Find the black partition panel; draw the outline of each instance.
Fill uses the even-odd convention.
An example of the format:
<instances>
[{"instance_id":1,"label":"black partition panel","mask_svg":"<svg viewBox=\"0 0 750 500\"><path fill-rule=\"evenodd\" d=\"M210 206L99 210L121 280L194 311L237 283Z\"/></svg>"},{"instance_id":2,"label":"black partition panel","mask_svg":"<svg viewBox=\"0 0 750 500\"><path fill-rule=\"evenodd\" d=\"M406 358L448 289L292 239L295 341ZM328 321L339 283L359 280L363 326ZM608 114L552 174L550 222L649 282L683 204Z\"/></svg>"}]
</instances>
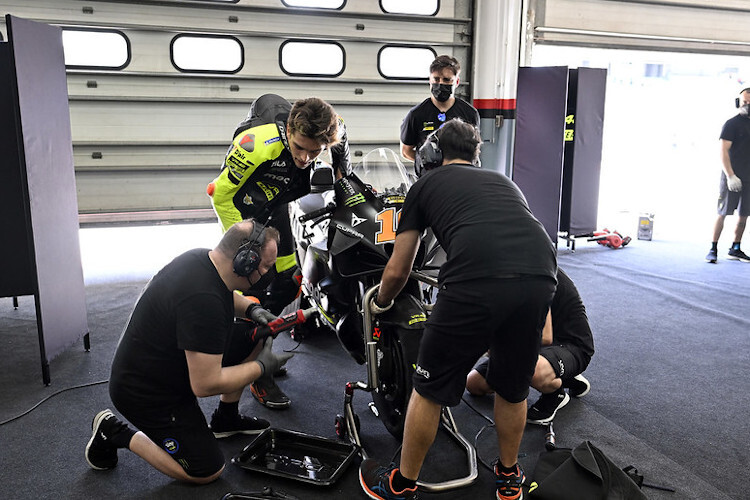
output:
<instances>
[{"instance_id":1,"label":"black partition panel","mask_svg":"<svg viewBox=\"0 0 750 500\"><path fill-rule=\"evenodd\" d=\"M568 82L568 67L544 67L538 68L520 67L518 77L516 137L515 137L513 170L512 177L524 194L531 210L536 217L544 226L553 242L557 242L560 210L564 141L564 117L566 109Z\"/></svg>"},{"instance_id":2,"label":"black partition panel","mask_svg":"<svg viewBox=\"0 0 750 500\"><path fill-rule=\"evenodd\" d=\"M564 163L560 225L559 231L567 232L571 236L589 235L597 229L598 208L606 80L606 70L594 68L570 69L570 79L566 120Z\"/></svg>"},{"instance_id":3,"label":"black partition panel","mask_svg":"<svg viewBox=\"0 0 750 500\"><path fill-rule=\"evenodd\" d=\"M11 64L9 43L0 42L0 232L3 242L0 249L0 297L32 295L35 290L28 236L30 234L27 222L27 207L25 187L20 166L15 99L11 87L11 75L7 69Z\"/></svg>"},{"instance_id":4,"label":"black partition panel","mask_svg":"<svg viewBox=\"0 0 750 500\"><path fill-rule=\"evenodd\" d=\"M49 383L49 361L83 336L88 348L88 330L83 277L78 232L78 216L66 78L61 28L6 15L8 34L7 64L0 68L7 85L11 113L3 114L0 124L5 137L2 147L12 152L14 137L17 154L2 159L2 179L4 192L18 192L14 195L18 205L9 209L4 203L2 216L13 235L17 253L9 256L7 246L0 248L0 260L5 268L18 259L28 259L30 270L16 272L16 290L4 290L11 295L19 295L32 289L35 298L38 330L44 383Z\"/></svg>"}]
</instances>

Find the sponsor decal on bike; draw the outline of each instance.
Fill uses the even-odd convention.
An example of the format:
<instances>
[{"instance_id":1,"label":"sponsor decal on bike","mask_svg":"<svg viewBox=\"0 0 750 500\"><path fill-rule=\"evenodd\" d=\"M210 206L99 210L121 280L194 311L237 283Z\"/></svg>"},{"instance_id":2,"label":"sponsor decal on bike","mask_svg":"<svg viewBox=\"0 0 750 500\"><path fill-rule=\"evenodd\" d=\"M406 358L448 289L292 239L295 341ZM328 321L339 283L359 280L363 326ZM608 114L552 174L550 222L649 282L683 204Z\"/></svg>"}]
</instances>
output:
<instances>
[{"instance_id":1,"label":"sponsor decal on bike","mask_svg":"<svg viewBox=\"0 0 750 500\"><path fill-rule=\"evenodd\" d=\"M352 196L351 196L344 201L344 204L348 207L352 207L362 203L365 203L365 199L364 194L360 193L358 193Z\"/></svg>"},{"instance_id":2,"label":"sponsor decal on bike","mask_svg":"<svg viewBox=\"0 0 750 500\"><path fill-rule=\"evenodd\" d=\"M356 214L352 214L352 219L351 224L354 228L355 227L363 222L364 222L368 219L358 217Z\"/></svg>"},{"instance_id":3,"label":"sponsor decal on bike","mask_svg":"<svg viewBox=\"0 0 750 500\"><path fill-rule=\"evenodd\" d=\"M385 198L385 203L388 204L403 204L405 201L405 196L389 196Z\"/></svg>"},{"instance_id":4,"label":"sponsor decal on bike","mask_svg":"<svg viewBox=\"0 0 750 500\"><path fill-rule=\"evenodd\" d=\"M422 378L429 379L430 377L430 372L418 365L417 365L415 371L417 375L424 377Z\"/></svg>"},{"instance_id":5,"label":"sponsor decal on bike","mask_svg":"<svg viewBox=\"0 0 750 500\"><path fill-rule=\"evenodd\" d=\"M167 438L163 440L162 446L169 454L173 454L178 451L180 446L177 440L173 438Z\"/></svg>"},{"instance_id":6,"label":"sponsor decal on bike","mask_svg":"<svg viewBox=\"0 0 750 500\"><path fill-rule=\"evenodd\" d=\"M355 191L351 184L351 182L346 178L342 178L339 182L339 184L343 191L346 196L353 196L355 193Z\"/></svg>"},{"instance_id":7,"label":"sponsor decal on bike","mask_svg":"<svg viewBox=\"0 0 750 500\"><path fill-rule=\"evenodd\" d=\"M416 323L425 322L427 318L425 314L423 313L418 313L420 314L415 314L410 317L408 324L412 325Z\"/></svg>"},{"instance_id":8,"label":"sponsor decal on bike","mask_svg":"<svg viewBox=\"0 0 750 500\"><path fill-rule=\"evenodd\" d=\"M373 332L372 336L374 341L379 341L381 336L381 331L379 327L377 326L375 326L373 330Z\"/></svg>"},{"instance_id":9,"label":"sponsor decal on bike","mask_svg":"<svg viewBox=\"0 0 750 500\"><path fill-rule=\"evenodd\" d=\"M348 236L351 236L357 238L363 238L364 236L363 234L356 231L348 227L341 225L337 223L336 225L336 229L340 230L340 231Z\"/></svg>"}]
</instances>

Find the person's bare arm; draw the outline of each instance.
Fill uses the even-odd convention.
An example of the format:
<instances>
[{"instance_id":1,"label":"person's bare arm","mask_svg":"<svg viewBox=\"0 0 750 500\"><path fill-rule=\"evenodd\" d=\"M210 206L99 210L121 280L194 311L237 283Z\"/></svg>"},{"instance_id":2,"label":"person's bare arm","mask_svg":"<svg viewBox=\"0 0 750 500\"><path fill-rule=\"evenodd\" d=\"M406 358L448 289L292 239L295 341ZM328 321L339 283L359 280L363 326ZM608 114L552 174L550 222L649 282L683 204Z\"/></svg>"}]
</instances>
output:
<instances>
[{"instance_id":1,"label":"person's bare arm","mask_svg":"<svg viewBox=\"0 0 750 500\"><path fill-rule=\"evenodd\" d=\"M191 387L196 397L205 397L238 391L261 376L262 369L259 363L252 361L247 361L234 366L222 367L222 354L209 354L193 351L185 351Z\"/></svg>"},{"instance_id":2,"label":"person's bare arm","mask_svg":"<svg viewBox=\"0 0 750 500\"><path fill-rule=\"evenodd\" d=\"M408 145L401 143L401 153L403 157L409 160L414 161L416 156L416 150L414 145Z\"/></svg>"},{"instance_id":3,"label":"person's bare arm","mask_svg":"<svg viewBox=\"0 0 750 500\"><path fill-rule=\"evenodd\" d=\"M729 153L732 143L733 142L721 138L721 157L722 167L727 177L735 175L733 168L732 169Z\"/></svg>"}]
</instances>

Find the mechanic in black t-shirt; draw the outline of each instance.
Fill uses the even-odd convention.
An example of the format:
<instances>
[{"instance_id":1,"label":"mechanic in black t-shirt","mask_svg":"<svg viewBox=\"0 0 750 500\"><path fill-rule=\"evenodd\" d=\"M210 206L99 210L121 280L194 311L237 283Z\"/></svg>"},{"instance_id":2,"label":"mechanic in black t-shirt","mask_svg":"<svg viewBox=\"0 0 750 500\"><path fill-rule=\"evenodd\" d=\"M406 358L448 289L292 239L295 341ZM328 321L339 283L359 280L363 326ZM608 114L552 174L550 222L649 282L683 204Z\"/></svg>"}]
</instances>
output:
<instances>
[{"instance_id":1,"label":"mechanic in black t-shirt","mask_svg":"<svg viewBox=\"0 0 750 500\"><path fill-rule=\"evenodd\" d=\"M705 260L710 263L717 263L718 241L723 229L725 217L737 210L738 218L734 233L734 240L726 258L733 260L739 260L743 262L750 262L750 258L740 248L741 241L746 225L747 219L750 214L750 88L746 88L741 91L737 102L739 109L739 114L725 122L720 135L722 168L719 190L719 194L717 211L718 215L714 224L712 246Z\"/></svg>"},{"instance_id":2,"label":"mechanic in black t-shirt","mask_svg":"<svg viewBox=\"0 0 750 500\"><path fill-rule=\"evenodd\" d=\"M275 229L257 227L254 221L248 219L231 226L214 250L193 249L177 257L154 276L141 293L121 337L113 360L109 385L111 399L117 409L138 431L121 422L110 410L103 410L94 417L91 437L85 449L86 460L94 470L106 470L117 466L117 448L127 448L169 477L197 484L205 484L218 478L224 468L224 458L215 438L241 433L256 434L269 427L268 421L242 416L237 409L244 388L265 373L280 368L292 355L272 353L272 338L262 342L252 341L248 334L253 323L235 321L234 317L247 317L257 324L266 324L276 317L251 299L232 291L248 289L262 281L276 261L279 236ZM196 399L221 394L218 409L213 413L210 428Z\"/></svg>"},{"instance_id":3,"label":"mechanic in black t-shirt","mask_svg":"<svg viewBox=\"0 0 750 500\"><path fill-rule=\"evenodd\" d=\"M532 214L520 190L511 180L497 172L472 166L478 156L481 139L475 127L457 118L448 122L430 137L419 152L427 171L410 189L403 205L392 255L384 270L378 292L369 307L374 314L380 314L390 307L408 279L419 245L421 232L431 227L448 258L438 273L439 292L422 337L413 383L414 387L407 410L400 466L380 467L375 460L365 460L360 467L360 481L363 488L373 499L396 493L406 499L416 497L416 482L426 454L435 438L442 406L455 406L460 402L468 374L479 357L490 348L492 362L486 378L496 394L494 411L500 456L495 468L498 500L518 498L524 474L517 462L518 452L526 421L527 398L539 351L542 329L556 286L556 250L542 225Z\"/></svg>"},{"instance_id":4,"label":"mechanic in black t-shirt","mask_svg":"<svg viewBox=\"0 0 750 500\"><path fill-rule=\"evenodd\" d=\"M430 64L430 84L431 96L410 110L402 122L400 135L401 147L401 153L404 158L414 161L415 171L418 176L422 173L416 153L429 135L451 119L458 118L478 128L480 121L479 113L474 107L461 99L455 97L454 93L460 82L460 63L454 58L447 55L440 55Z\"/></svg>"},{"instance_id":5,"label":"mechanic in black t-shirt","mask_svg":"<svg viewBox=\"0 0 750 500\"><path fill-rule=\"evenodd\" d=\"M546 424L552 421L557 411L568 403L571 395L575 397L583 397L590 391L590 383L581 374L587 367L594 352L593 336L588 321L585 308L578 291L573 282L563 270L558 267L557 278L557 287L543 331L541 348L531 386L543 394L529 409L527 419L529 423ZM490 360L484 356L467 378L466 388L473 395L491 394L494 390L487 384L486 375Z\"/></svg>"}]
</instances>

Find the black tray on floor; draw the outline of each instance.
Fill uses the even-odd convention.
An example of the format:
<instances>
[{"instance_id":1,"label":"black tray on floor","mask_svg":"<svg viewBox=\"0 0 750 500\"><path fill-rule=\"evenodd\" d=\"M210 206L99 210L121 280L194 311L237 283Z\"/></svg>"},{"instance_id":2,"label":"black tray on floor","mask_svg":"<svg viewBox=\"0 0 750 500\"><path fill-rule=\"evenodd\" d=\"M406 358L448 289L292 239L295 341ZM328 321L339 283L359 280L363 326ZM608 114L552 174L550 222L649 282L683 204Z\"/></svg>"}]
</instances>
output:
<instances>
[{"instance_id":1,"label":"black tray on floor","mask_svg":"<svg viewBox=\"0 0 750 500\"><path fill-rule=\"evenodd\" d=\"M245 469L322 486L330 485L336 482L353 460L358 450L354 444L288 430L269 428L261 433L236 456L232 458L232 462Z\"/></svg>"}]
</instances>

